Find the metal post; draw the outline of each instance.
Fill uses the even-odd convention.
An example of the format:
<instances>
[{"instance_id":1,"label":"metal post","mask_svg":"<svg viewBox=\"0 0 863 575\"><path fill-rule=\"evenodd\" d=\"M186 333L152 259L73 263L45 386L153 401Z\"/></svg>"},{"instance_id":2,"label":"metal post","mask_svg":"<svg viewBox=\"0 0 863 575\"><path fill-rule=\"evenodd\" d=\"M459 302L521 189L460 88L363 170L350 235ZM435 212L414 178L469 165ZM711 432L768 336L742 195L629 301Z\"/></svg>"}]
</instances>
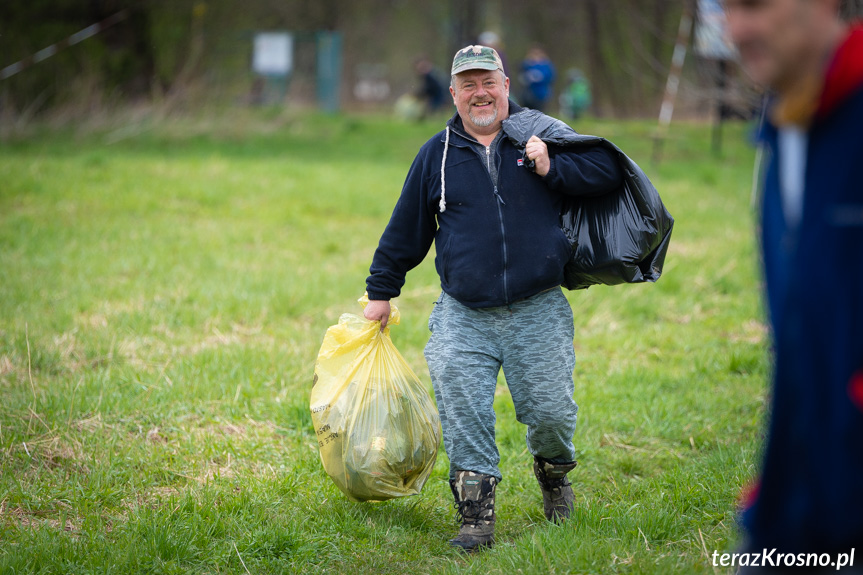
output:
<instances>
[{"instance_id":1,"label":"metal post","mask_svg":"<svg viewBox=\"0 0 863 575\"><path fill-rule=\"evenodd\" d=\"M338 112L340 108L340 96L341 88L340 84L342 67L342 37L340 32L328 31L324 31L316 33L317 49L317 98L319 106L327 112Z\"/></svg>"},{"instance_id":2,"label":"metal post","mask_svg":"<svg viewBox=\"0 0 863 575\"><path fill-rule=\"evenodd\" d=\"M730 109L727 103L728 69L728 60L718 60L718 72L716 84L717 92L717 96L716 115L714 121L712 140L712 148L713 154L717 156L721 155L722 133L723 122L730 116Z\"/></svg>"},{"instance_id":3,"label":"metal post","mask_svg":"<svg viewBox=\"0 0 863 575\"><path fill-rule=\"evenodd\" d=\"M692 17L691 2L685 1L684 6L672 59L672 63L667 82L659 117L659 125L654 140L653 161L658 164L661 154L661 146L667 134L673 113L674 104L678 89L683 66L692 28Z\"/></svg>"}]
</instances>

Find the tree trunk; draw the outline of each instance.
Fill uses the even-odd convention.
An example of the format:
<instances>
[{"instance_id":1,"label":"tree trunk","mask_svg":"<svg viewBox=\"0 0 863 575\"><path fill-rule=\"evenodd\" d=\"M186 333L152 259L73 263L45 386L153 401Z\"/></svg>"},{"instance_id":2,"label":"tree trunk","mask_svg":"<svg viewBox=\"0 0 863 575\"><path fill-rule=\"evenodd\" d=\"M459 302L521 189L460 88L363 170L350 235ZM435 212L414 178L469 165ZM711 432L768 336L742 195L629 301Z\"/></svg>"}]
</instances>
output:
<instances>
[{"instance_id":1,"label":"tree trunk","mask_svg":"<svg viewBox=\"0 0 863 575\"><path fill-rule=\"evenodd\" d=\"M610 103L606 94L606 90L610 93L611 87L609 83L605 59L603 54L600 27L600 8L602 0L587 0L585 4L587 27L587 49L594 104L593 110L596 116L605 116L605 105Z\"/></svg>"}]
</instances>

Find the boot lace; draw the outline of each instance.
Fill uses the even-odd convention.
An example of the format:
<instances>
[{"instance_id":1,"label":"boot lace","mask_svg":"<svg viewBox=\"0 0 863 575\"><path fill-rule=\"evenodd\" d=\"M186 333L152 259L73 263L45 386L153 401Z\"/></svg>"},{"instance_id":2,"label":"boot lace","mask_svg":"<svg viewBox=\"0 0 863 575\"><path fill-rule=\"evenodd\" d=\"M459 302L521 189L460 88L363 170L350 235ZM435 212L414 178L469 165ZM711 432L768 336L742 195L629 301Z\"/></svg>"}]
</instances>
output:
<instances>
[{"instance_id":1,"label":"boot lace","mask_svg":"<svg viewBox=\"0 0 863 575\"><path fill-rule=\"evenodd\" d=\"M477 523L481 507L480 503L478 501L470 500L465 500L461 501L456 501L453 505L456 511L456 523L467 524L473 525Z\"/></svg>"}]
</instances>

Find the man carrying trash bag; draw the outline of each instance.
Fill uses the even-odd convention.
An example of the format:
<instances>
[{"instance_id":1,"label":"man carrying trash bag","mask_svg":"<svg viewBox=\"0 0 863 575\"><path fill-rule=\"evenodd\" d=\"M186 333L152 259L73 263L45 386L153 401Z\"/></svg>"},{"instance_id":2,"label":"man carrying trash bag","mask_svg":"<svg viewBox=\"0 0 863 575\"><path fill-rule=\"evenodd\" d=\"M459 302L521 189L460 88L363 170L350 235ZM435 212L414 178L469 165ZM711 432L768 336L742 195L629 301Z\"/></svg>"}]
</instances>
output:
<instances>
[{"instance_id":1,"label":"man carrying trash bag","mask_svg":"<svg viewBox=\"0 0 863 575\"><path fill-rule=\"evenodd\" d=\"M364 312L365 318L385 324L390 312L389 300L399 295L407 272L422 262L434 241L442 292L428 320L432 335L425 349L450 464L449 479L462 527L450 544L471 551L494 544L495 488L502 478L494 433L495 417L493 402L498 372L503 368L518 420L527 426L526 440L543 497L545 517L555 522L569 517L575 497L566 475L576 466L573 439L578 407L573 399L574 335L572 311L560 287L573 245L561 229L560 216L564 195L597 195L619 189L623 176L613 150L599 146L571 149L550 147L534 136L520 150L503 134L502 121L523 110L508 99L510 82L504 73L500 58L494 49L477 45L459 50L453 59L451 92L457 111L444 130L432 137L420 150L411 167L400 196L374 256L367 281L369 303Z\"/></svg>"}]
</instances>

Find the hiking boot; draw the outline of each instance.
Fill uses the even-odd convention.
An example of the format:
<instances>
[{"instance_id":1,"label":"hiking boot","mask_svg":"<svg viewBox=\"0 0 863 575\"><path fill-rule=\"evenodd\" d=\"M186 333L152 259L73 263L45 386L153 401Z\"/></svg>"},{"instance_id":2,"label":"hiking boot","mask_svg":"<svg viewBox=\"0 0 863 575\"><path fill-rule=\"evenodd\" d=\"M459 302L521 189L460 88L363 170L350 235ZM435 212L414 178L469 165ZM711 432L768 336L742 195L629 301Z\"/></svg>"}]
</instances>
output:
<instances>
[{"instance_id":1,"label":"hiking boot","mask_svg":"<svg viewBox=\"0 0 863 575\"><path fill-rule=\"evenodd\" d=\"M576 467L577 461L555 464L541 458L535 457L533 469L540 486L543 498L543 506L545 515L548 520L557 523L568 518L574 506L574 495L571 485L566 476L568 472Z\"/></svg>"},{"instance_id":2,"label":"hiking boot","mask_svg":"<svg viewBox=\"0 0 863 575\"><path fill-rule=\"evenodd\" d=\"M461 527L458 535L449 541L450 545L458 547L467 552L473 552L485 547L491 547L494 543L494 525L496 520L494 511L495 497L495 489L498 482L497 477L468 471L458 471L454 481L450 480L450 485L455 501L457 520L461 522Z\"/></svg>"}]
</instances>

